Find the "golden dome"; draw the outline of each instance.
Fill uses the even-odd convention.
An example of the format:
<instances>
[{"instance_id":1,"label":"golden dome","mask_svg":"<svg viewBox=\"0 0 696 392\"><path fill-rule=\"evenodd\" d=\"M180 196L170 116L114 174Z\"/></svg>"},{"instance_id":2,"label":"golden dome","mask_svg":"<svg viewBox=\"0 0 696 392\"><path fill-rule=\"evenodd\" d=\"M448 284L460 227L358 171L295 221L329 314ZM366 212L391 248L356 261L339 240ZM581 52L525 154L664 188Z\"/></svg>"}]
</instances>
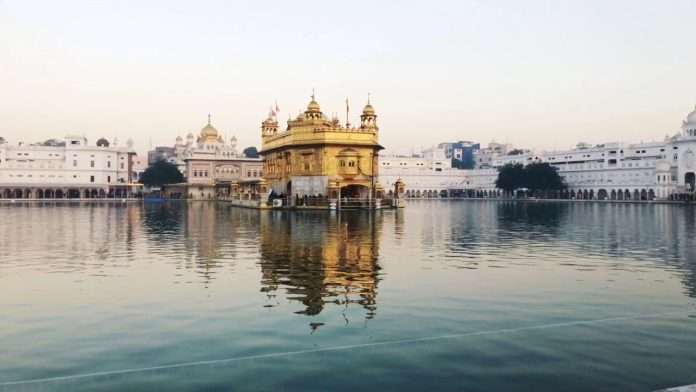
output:
<instances>
[{"instance_id":1,"label":"golden dome","mask_svg":"<svg viewBox=\"0 0 696 392\"><path fill-rule=\"evenodd\" d=\"M319 105L314 98L310 101L310 102L307 107L307 111L310 112L320 112L320 107Z\"/></svg>"},{"instance_id":2,"label":"golden dome","mask_svg":"<svg viewBox=\"0 0 696 392\"><path fill-rule=\"evenodd\" d=\"M202 128L200 133L201 139L206 140L216 140L218 137L218 132L216 128L211 125L211 117L212 116L208 115L208 124L204 127Z\"/></svg>"},{"instance_id":3,"label":"golden dome","mask_svg":"<svg viewBox=\"0 0 696 392\"><path fill-rule=\"evenodd\" d=\"M204 128L201 129L201 137L206 138L210 137L214 138L218 138L218 133L217 129L212 126L211 124L207 124Z\"/></svg>"},{"instance_id":4,"label":"golden dome","mask_svg":"<svg viewBox=\"0 0 696 392\"><path fill-rule=\"evenodd\" d=\"M274 114L273 110L270 110L268 116L262 123L262 124L266 125L270 125L278 123L275 117L275 112Z\"/></svg>"},{"instance_id":5,"label":"golden dome","mask_svg":"<svg viewBox=\"0 0 696 392\"><path fill-rule=\"evenodd\" d=\"M363 111L363 115L375 115L375 111L373 107L369 102L364 108Z\"/></svg>"}]
</instances>

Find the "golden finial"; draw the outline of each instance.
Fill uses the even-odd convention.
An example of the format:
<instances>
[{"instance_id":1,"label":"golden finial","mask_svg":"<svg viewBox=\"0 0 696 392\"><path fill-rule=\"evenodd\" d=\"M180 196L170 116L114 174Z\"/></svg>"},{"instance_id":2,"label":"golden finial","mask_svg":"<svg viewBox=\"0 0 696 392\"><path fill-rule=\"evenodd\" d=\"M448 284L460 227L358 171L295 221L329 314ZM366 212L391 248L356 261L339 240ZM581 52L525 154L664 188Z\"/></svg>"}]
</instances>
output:
<instances>
[{"instance_id":1,"label":"golden finial","mask_svg":"<svg viewBox=\"0 0 696 392\"><path fill-rule=\"evenodd\" d=\"M211 125L211 115L209 112L208 117L208 125Z\"/></svg>"}]
</instances>

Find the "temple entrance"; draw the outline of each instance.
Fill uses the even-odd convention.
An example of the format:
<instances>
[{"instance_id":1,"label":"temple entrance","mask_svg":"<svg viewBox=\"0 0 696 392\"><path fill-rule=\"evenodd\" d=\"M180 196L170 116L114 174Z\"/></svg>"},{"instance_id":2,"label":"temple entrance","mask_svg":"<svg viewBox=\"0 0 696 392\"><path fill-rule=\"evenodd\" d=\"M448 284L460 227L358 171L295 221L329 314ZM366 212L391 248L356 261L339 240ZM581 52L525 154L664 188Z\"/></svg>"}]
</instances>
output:
<instances>
[{"instance_id":1,"label":"temple entrance","mask_svg":"<svg viewBox=\"0 0 696 392\"><path fill-rule=\"evenodd\" d=\"M694 188L696 184L696 176L694 172L687 172L685 176L685 184L688 191L692 191L696 190Z\"/></svg>"},{"instance_id":2,"label":"temple entrance","mask_svg":"<svg viewBox=\"0 0 696 392\"><path fill-rule=\"evenodd\" d=\"M369 199L369 187L362 185L353 184L341 187L341 198L358 199Z\"/></svg>"}]
</instances>

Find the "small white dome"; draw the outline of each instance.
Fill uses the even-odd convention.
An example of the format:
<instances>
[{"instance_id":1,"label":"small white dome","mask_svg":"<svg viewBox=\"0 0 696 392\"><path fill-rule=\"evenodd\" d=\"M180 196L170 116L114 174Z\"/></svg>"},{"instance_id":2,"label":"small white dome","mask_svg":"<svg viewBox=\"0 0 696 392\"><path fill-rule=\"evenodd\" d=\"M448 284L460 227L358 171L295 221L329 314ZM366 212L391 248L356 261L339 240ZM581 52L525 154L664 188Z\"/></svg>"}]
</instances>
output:
<instances>
[{"instance_id":1,"label":"small white dome","mask_svg":"<svg viewBox=\"0 0 696 392\"><path fill-rule=\"evenodd\" d=\"M696 105L694 109L691 113L690 112L687 116L685 123L689 124L690 125L696 126Z\"/></svg>"}]
</instances>

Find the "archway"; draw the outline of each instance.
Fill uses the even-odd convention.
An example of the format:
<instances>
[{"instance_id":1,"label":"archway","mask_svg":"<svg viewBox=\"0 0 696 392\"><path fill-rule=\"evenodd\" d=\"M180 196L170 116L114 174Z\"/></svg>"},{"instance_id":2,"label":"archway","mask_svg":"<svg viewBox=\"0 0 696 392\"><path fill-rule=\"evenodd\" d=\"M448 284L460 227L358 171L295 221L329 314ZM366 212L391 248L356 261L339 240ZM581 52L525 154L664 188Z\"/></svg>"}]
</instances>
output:
<instances>
[{"instance_id":1,"label":"archway","mask_svg":"<svg viewBox=\"0 0 696 392\"><path fill-rule=\"evenodd\" d=\"M624 199L627 200L631 200L631 194L629 190L627 188L624 192Z\"/></svg>"},{"instance_id":2,"label":"archway","mask_svg":"<svg viewBox=\"0 0 696 392\"><path fill-rule=\"evenodd\" d=\"M341 197L344 198L361 199L365 199L369 198L369 189L366 185L352 184L345 186L341 187Z\"/></svg>"},{"instance_id":3,"label":"archway","mask_svg":"<svg viewBox=\"0 0 696 392\"><path fill-rule=\"evenodd\" d=\"M93 198L97 198L99 193L98 192L96 189L92 189L91 192L91 193L90 197Z\"/></svg>"},{"instance_id":4,"label":"archway","mask_svg":"<svg viewBox=\"0 0 696 392\"><path fill-rule=\"evenodd\" d=\"M574 190L571 190L570 193L570 197L571 199L575 199L576 198L576 194Z\"/></svg>"},{"instance_id":5,"label":"archway","mask_svg":"<svg viewBox=\"0 0 696 392\"><path fill-rule=\"evenodd\" d=\"M104 189L100 189L99 192L99 198L104 198L106 197L106 193Z\"/></svg>"},{"instance_id":6,"label":"archway","mask_svg":"<svg viewBox=\"0 0 696 392\"><path fill-rule=\"evenodd\" d=\"M642 189L641 192L641 200L648 200L648 196L647 191L646 189Z\"/></svg>"},{"instance_id":7,"label":"archway","mask_svg":"<svg viewBox=\"0 0 696 392\"><path fill-rule=\"evenodd\" d=\"M64 198L65 196L65 195L62 189L57 189L55 193L55 198Z\"/></svg>"},{"instance_id":8,"label":"archway","mask_svg":"<svg viewBox=\"0 0 696 392\"><path fill-rule=\"evenodd\" d=\"M39 189L36 192L36 197L40 199L43 199L44 198L44 194L43 190Z\"/></svg>"},{"instance_id":9,"label":"archway","mask_svg":"<svg viewBox=\"0 0 696 392\"><path fill-rule=\"evenodd\" d=\"M632 200L640 200L640 193L638 189L634 189L633 196Z\"/></svg>"},{"instance_id":10,"label":"archway","mask_svg":"<svg viewBox=\"0 0 696 392\"><path fill-rule=\"evenodd\" d=\"M590 200L594 200L595 198L594 190L590 190L589 193L588 199Z\"/></svg>"},{"instance_id":11,"label":"archway","mask_svg":"<svg viewBox=\"0 0 696 392\"><path fill-rule=\"evenodd\" d=\"M604 189L600 189L597 194L598 201L599 200L605 200L608 198L608 194L606 190Z\"/></svg>"},{"instance_id":12,"label":"archway","mask_svg":"<svg viewBox=\"0 0 696 392\"><path fill-rule=\"evenodd\" d=\"M611 200L615 200L617 199L617 195L616 190L612 190L610 196Z\"/></svg>"},{"instance_id":13,"label":"archway","mask_svg":"<svg viewBox=\"0 0 696 392\"><path fill-rule=\"evenodd\" d=\"M586 199L584 200L588 199L589 194L587 190L584 190L583 193L583 199Z\"/></svg>"},{"instance_id":14,"label":"archway","mask_svg":"<svg viewBox=\"0 0 696 392\"><path fill-rule=\"evenodd\" d=\"M19 189L15 189L13 193L13 198L18 199L22 198L22 190Z\"/></svg>"},{"instance_id":15,"label":"archway","mask_svg":"<svg viewBox=\"0 0 696 392\"><path fill-rule=\"evenodd\" d=\"M90 191L87 189L85 189L84 192L84 198L90 198Z\"/></svg>"},{"instance_id":16,"label":"archway","mask_svg":"<svg viewBox=\"0 0 696 392\"><path fill-rule=\"evenodd\" d=\"M50 189L48 189L44 191L44 198L54 198L55 196L55 192L52 190Z\"/></svg>"},{"instance_id":17,"label":"archway","mask_svg":"<svg viewBox=\"0 0 696 392\"><path fill-rule=\"evenodd\" d=\"M688 191L693 191L695 190L696 182L696 174L693 172L689 172L685 174L685 184L687 188Z\"/></svg>"},{"instance_id":18,"label":"archway","mask_svg":"<svg viewBox=\"0 0 696 392\"><path fill-rule=\"evenodd\" d=\"M32 191L30 189L26 189L24 192L24 198L28 198L26 199L32 198Z\"/></svg>"}]
</instances>

